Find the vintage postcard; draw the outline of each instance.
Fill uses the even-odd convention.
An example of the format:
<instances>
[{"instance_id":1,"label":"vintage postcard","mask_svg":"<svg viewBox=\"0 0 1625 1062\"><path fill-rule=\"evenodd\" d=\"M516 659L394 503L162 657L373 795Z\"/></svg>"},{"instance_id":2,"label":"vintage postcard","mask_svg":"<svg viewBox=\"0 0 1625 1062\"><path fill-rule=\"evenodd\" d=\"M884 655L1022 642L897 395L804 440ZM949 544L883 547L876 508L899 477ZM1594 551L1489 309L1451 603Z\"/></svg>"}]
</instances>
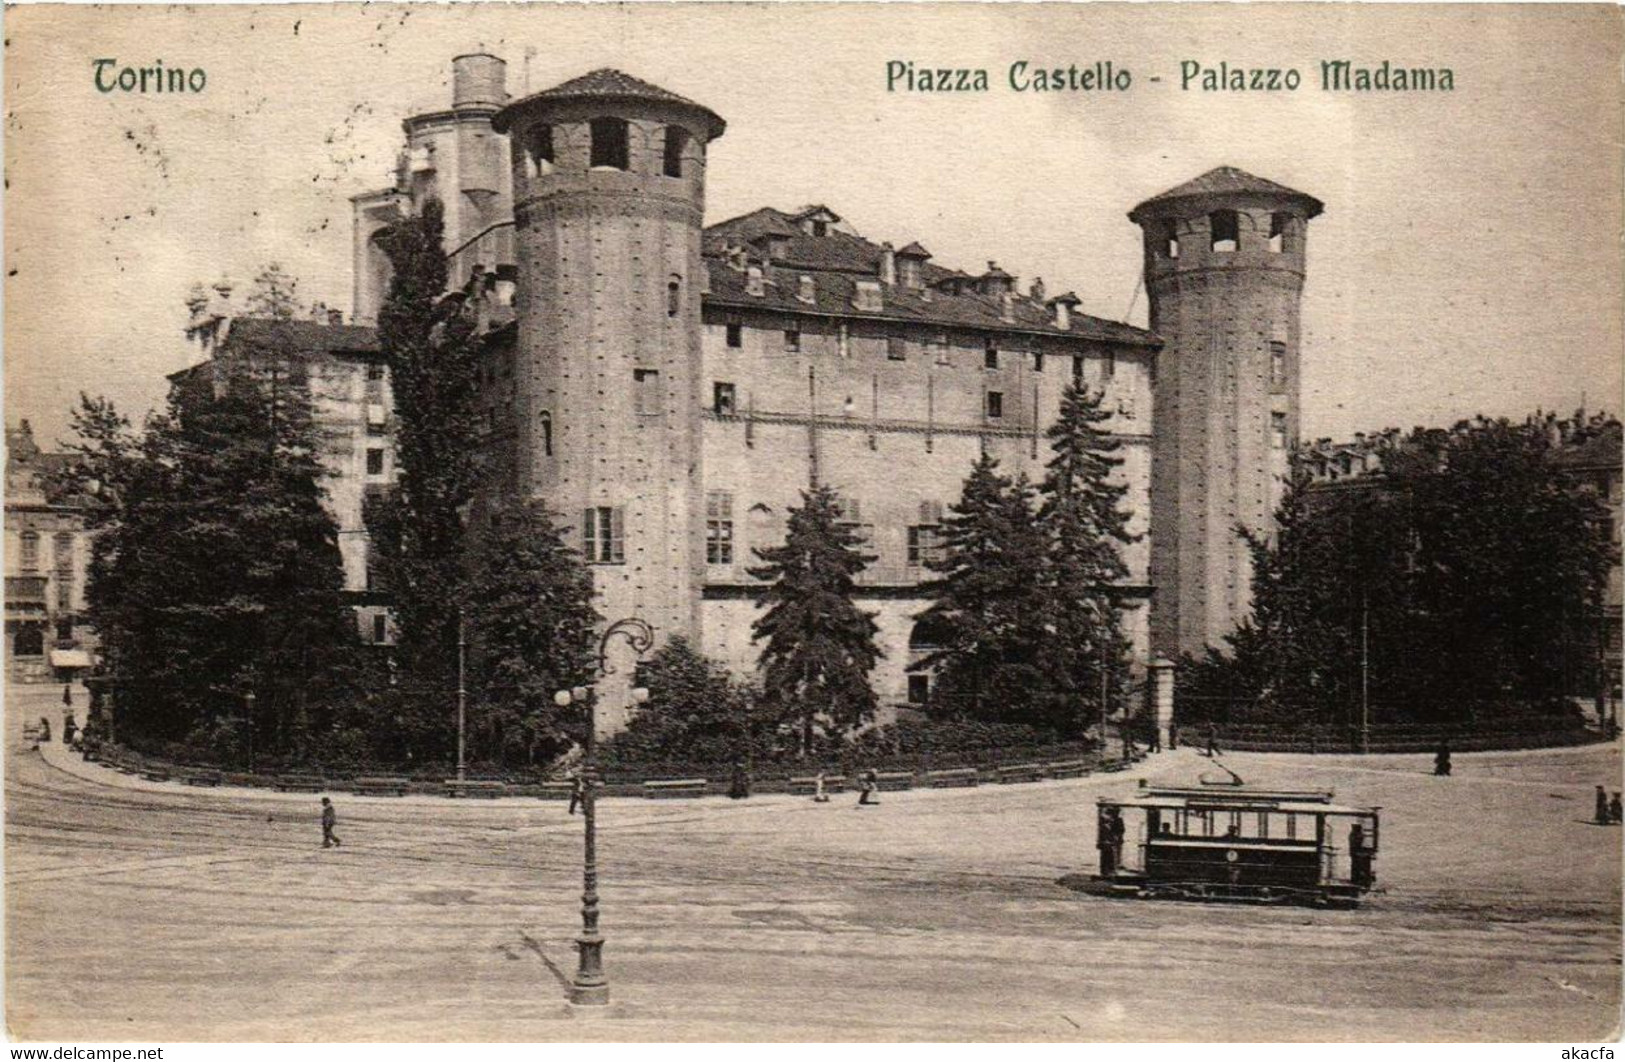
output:
<instances>
[{"instance_id":1,"label":"vintage postcard","mask_svg":"<svg viewBox=\"0 0 1625 1062\"><path fill-rule=\"evenodd\" d=\"M1621 991L1621 464L1625 17L1612 5L1214 4L14 4L5 10L5 1025L12 1040L52 1043L539 1041L1562 1041L1591 1052L1619 1034Z\"/></svg>"}]
</instances>

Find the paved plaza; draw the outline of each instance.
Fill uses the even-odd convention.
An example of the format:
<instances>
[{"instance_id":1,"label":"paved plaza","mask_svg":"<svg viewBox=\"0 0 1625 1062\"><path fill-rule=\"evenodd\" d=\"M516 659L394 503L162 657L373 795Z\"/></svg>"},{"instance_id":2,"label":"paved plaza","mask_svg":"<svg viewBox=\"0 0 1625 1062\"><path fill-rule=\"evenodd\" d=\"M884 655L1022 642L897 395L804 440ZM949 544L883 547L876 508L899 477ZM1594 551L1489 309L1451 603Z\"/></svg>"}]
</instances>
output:
<instances>
[{"instance_id":1,"label":"paved plaza","mask_svg":"<svg viewBox=\"0 0 1625 1062\"><path fill-rule=\"evenodd\" d=\"M744 801L602 801L600 837L607 966L616 1003L609 1014L572 1014L562 1001L579 919L580 823L554 802L336 797L343 848L321 850L316 797L142 783L49 747L43 755L23 747L19 729L51 706L42 692L36 704L14 696L6 731L7 1022L13 1038L56 1040L1218 1039L1525 1039L1585 1042L1615 1034L1620 998L1620 830L1588 825L1593 783L1620 784L1617 747L1457 756L1454 779L1431 778L1429 756L1225 756L1250 783L1336 790L1341 801L1383 806L1381 891L1355 912L1086 897L1056 884L1065 873L1094 869L1093 800L1151 779L1190 781L1210 765L1188 750L1154 756L1129 775L1023 785L888 794L874 810L773 795Z\"/></svg>"}]
</instances>

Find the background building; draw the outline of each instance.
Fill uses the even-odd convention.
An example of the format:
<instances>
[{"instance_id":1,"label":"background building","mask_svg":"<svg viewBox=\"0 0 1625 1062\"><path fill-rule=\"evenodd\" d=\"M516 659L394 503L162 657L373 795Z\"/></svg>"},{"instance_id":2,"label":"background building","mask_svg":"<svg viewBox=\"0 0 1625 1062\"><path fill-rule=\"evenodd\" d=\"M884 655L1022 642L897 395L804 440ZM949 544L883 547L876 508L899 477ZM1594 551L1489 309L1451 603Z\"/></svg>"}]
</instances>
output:
<instances>
[{"instance_id":1,"label":"background building","mask_svg":"<svg viewBox=\"0 0 1625 1062\"><path fill-rule=\"evenodd\" d=\"M5 521L5 659L7 679L14 682L64 681L90 667L96 643L93 631L83 622L84 594L90 549L82 499L66 496L52 480L70 455L43 451L36 442L29 422L23 419L16 429L7 429Z\"/></svg>"}]
</instances>

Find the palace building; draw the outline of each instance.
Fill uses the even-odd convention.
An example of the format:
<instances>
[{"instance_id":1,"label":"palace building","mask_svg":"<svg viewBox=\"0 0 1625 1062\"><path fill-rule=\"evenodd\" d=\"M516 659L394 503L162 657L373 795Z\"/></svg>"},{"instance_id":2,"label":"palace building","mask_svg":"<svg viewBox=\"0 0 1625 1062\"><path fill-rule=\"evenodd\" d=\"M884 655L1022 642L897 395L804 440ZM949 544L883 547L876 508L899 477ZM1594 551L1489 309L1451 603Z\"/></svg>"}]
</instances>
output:
<instances>
[{"instance_id":1,"label":"palace building","mask_svg":"<svg viewBox=\"0 0 1625 1062\"><path fill-rule=\"evenodd\" d=\"M599 70L510 102L501 59L475 54L455 59L451 108L408 118L395 185L354 197L354 309L335 347L371 354L363 336L388 292L388 261L374 237L433 197L445 204L448 271L487 329L489 361L480 377L491 499L545 502L592 567L602 615L644 617L662 638L680 634L743 674L755 668L753 550L782 542L788 511L814 483L835 486L875 560L860 578L861 606L876 614L885 654L872 679L886 705L923 702L931 678L907 670L925 647L915 625L941 521L979 454L992 453L1004 471L1040 478L1063 388L1074 379L1106 392L1137 542L1124 550L1130 577L1107 591L1120 611L1138 663L1217 640L1245 613L1245 552L1231 538L1239 520L1266 528L1297 422L1297 301L1303 279L1305 225L1321 208L1313 198L1227 168L1143 202L1129 217L1144 228L1152 331L1085 314L1077 295L1019 279L993 261L969 270L936 261L924 231L865 237L827 205L761 209L707 225L705 195L709 150L727 126L710 108L614 70ZM345 541L365 540L356 505L343 507Z\"/></svg>"}]
</instances>

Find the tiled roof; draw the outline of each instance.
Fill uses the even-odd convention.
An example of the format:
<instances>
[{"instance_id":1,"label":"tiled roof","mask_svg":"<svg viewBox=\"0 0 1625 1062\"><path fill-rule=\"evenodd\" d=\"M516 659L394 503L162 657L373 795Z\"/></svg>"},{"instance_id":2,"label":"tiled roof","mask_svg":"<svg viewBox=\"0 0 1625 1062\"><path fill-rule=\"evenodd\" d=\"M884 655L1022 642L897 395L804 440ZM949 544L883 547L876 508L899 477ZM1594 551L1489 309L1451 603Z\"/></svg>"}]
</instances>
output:
<instances>
[{"instance_id":1,"label":"tiled roof","mask_svg":"<svg viewBox=\"0 0 1625 1062\"><path fill-rule=\"evenodd\" d=\"M312 321L243 317L234 319L225 344L227 348L242 346L295 355L325 354L338 352L359 353L377 353L378 347L376 330L372 327L355 325L336 325Z\"/></svg>"},{"instance_id":2,"label":"tiled roof","mask_svg":"<svg viewBox=\"0 0 1625 1062\"><path fill-rule=\"evenodd\" d=\"M1309 195L1230 166L1221 166L1205 173L1192 180L1165 191L1142 202L1130 212L1130 218L1137 221L1153 205L1189 198L1232 195L1268 195L1296 199L1307 207L1311 218L1323 211L1322 202Z\"/></svg>"},{"instance_id":3,"label":"tiled roof","mask_svg":"<svg viewBox=\"0 0 1625 1062\"><path fill-rule=\"evenodd\" d=\"M719 116L699 103L612 68L601 68L512 102L493 120L497 131L505 132L514 110L539 101L585 99L625 99L675 104L700 112L709 119L712 139L721 135L726 124Z\"/></svg>"},{"instance_id":4,"label":"tiled roof","mask_svg":"<svg viewBox=\"0 0 1625 1062\"><path fill-rule=\"evenodd\" d=\"M897 257L913 257L921 259L928 259L932 257L931 253L927 250L918 242L912 242L896 252Z\"/></svg>"},{"instance_id":5,"label":"tiled roof","mask_svg":"<svg viewBox=\"0 0 1625 1062\"><path fill-rule=\"evenodd\" d=\"M1622 462L1622 430L1619 422L1613 422L1583 441L1563 446L1552 458L1555 464L1570 468L1604 468L1618 470Z\"/></svg>"}]
</instances>

